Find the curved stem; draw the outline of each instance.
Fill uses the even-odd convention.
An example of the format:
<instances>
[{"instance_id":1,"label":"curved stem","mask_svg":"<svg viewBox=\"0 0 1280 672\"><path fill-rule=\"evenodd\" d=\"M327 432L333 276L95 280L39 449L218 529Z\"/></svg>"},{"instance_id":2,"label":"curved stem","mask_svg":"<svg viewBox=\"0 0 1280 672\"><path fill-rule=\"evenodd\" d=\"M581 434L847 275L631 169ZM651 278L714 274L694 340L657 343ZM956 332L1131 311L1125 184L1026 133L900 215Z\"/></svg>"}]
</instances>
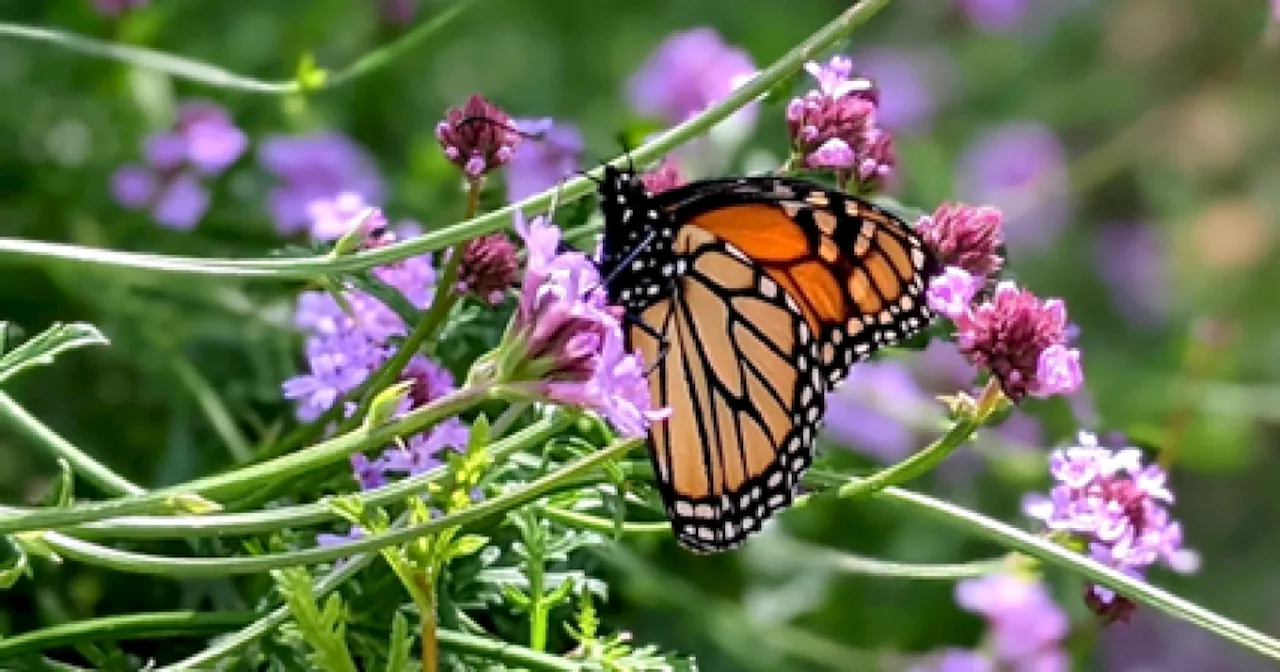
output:
<instances>
[{"instance_id":1,"label":"curved stem","mask_svg":"<svg viewBox=\"0 0 1280 672\"><path fill-rule=\"evenodd\" d=\"M4 419L6 425L14 428L31 439L34 444L46 450L54 457L65 459L75 473L84 478L105 492L116 495L144 495L147 491L143 488L122 477L53 431L28 412L4 392L0 392L0 418Z\"/></svg>"},{"instance_id":2,"label":"curved stem","mask_svg":"<svg viewBox=\"0 0 1280 672\"><path fill-rule=\"evenodd\" d=\"M305 90L299 80L265 81L238 74L214 65L141 47L98 40L62 31L5 23L0 23L0 36L22 39L54 45L83 55L126 63L143 68L163 72L173 77L191 80L219 88L266 95L283 95L301 93ZM363 56L338 72L330 74L322 83L306 88L311 92L337 87L390 64L446 25L476 0L459 0L451 6L394 41Z\"/></svg>"},{"instance_id":3,"label":"curved stem","mask_svg":"<svg viewBox=\"0 0 1280 672\"><path fill-rule=\"evenodd\" d=\"M544 212L557 197L568 203L592 192L595 185L586 177L578 177L519 202L460 223L386 246L335 257L325 256L289 259L213 259L121 252L39 241L0 238L0 257L12 261L65 262L111 266L158 272L236 277L251 279L304 279L326 274L358 271L448 247L506 226L517 211L528 215ZM666 131L629 155L616 158L610 162L616 166L654 161L680 145L706 132L741 108L763 95L801 68L803 64L844 37L888 4L889 0L864 0L855 4L718 103L685 122ZM597 178L602 169L598 168L592 172Z\"/></svg>"},{"instance_id":4,"label":"curved stem","mask_svg":"<svg viewBox=\"0 0 1280 672\"><path fill-rule=\"evenodd\" d=\"M264 480L287 479L345 458L359 451L388 444L396 438L420 432L444 419L468 409L486 397L488 389L473 387L457 391L375 428L361 428L335 437L302 451L220 474L134 496L58 509L14 509L21 514L0 516L0 534L39 530L54 530L74 525L123 515L171 510L184 499L194 496L215 499L249 488L260 487Z\"/></svg>"},{"instance_id":5,"label":"curved stem","mask_svg":"<svg viewBox=\"0 0 1280 672\"><path fill-rule=\"evenodd\" d=\"M155 539L242 535L275 531L285 528L321 523L338 517L325 500L308 504L281 507L255 512L182 516L127 516L65 528L63 532L70 536L88 539ZM493 443L489 449L497 463L524 448L544 442L570 422L566 416L542 420ZM431 483L438 481L447 474L447 467L442 466L428 472L407 478L361 494L361 498L369 507L383 507L403 501L405 497L425 491ZM12 509L0 507L0 514L11 513Z\"/></svg>"},{"instance_id":6,"label":"curved stem","mask_svg":"<svg viewBox=\"0 0 1280 672\"><path fill-rule=\"evenodd\" d=\"M574 528L593 531L609 536L619 533L626 535L669 534L671 530L670 524L666 521L656 522L623 522L619 527L614 521L589 514L551 506L544 506L539 509L540 513L546 518Z\"/></svg>"},{"instance_id":7,"label":"curved stem","mask_svg":"<svg viewBox=\"0 0 1280 672\"><path fill-rule=\"evenodd\" d=\"M1108 587L1131 599L1192 623L1274 660L1280 660L1280 642L1268 636L1142 581L1131 577L1059 545L973 511L921 494L889 486L879 492L880 497L932 517L947 525L962 529L1001 545L1078 574L1092 582Z\"/></svg>"},{"instance_id":8,"label":"curved stem","mask_svg":"<svg viewBox=\"0 0 1280 672\"><path fill-rule=\"evenodd\" d=\"M606 461L622 458L630 450L643 443L642 439L627 439L613 444L515 490L452 514L381 534L366 537L337 546L325 547L248 557L196 558L174 558L118 550L83 541L55 532L43 533L42 538L57 554L83 562L123 572L186 578L256 573L285 567L334 561L354 554L405 543L423 536L466 525L507 511L535 500L557 489L562 482L588 472Z\"/></svg>"},{"instance_id":9,"label":"curved stem","mask_svg":"<svg viewBox=\"0 0 1280 672\"><path fill-rule=\"evenodd\" d=\"M125 614L64 623L25 633L0 639L0 659L9 659L26 654L36 653L78 642L173 638L216 634L251 623L259 616L253 612L217 612L173 611Z\"/></svg>"}]
</instances>

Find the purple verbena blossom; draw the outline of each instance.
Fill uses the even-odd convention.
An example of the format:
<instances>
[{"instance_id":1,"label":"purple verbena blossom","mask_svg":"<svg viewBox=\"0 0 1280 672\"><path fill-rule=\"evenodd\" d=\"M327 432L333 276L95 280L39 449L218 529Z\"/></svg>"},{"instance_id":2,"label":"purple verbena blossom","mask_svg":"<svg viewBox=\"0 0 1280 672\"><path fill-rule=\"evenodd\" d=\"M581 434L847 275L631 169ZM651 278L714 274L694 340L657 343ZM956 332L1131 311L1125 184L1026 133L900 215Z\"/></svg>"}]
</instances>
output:
<instances>
[{"instance_id":1,"label":"purple verbena blossom","mask_svg":"<svg viewBox=\"0 0 1280 672\"><path fill-rule=\"evenodd\" d=\"M666 417L666 411L653 411L640 357L625 351L623 335L616 309L607 306L596 265L579 251L557 252L559 230L541 218L526 222L518 215L514 225L525 241L528 255L518 306L509 333L500 372L509 384L551 401L588 407L608 419L622 435L641 436L652 421Z\"/></svg>"},{"instance_id":2,"label":"purple verbena blossom","mask_svg":"<svg viewBox=\"0 0 1280 672\"><path fill-rule=\"evenodd\" d=\"M462 294L471 294L490 305L498 305L504 300L507 290L514 285L518 270L517 249L504 233L494 233L473 238L465 244L458 269L457 291Z\"/></svg>"},{"instance_id":3,"label":"purple verbena blossom","mask_svg":"<svg viewBox=\"0 0 1280 672\"><path fill-rule=\"evenodd\" d=\"M437 124L436 137L448 160L462 170L468 179L477 179L511 161L524 136L507 113L478 94L473 94L461 108L452 108L446 111L445 119Z\"/></svg>"},{"instance_id":4,"label":"purple verbena blossom","mask_svg":"<svg viewBox=\"0 0 1280 672\"><path fill-rule=\"evenodd\" d=\"M314 232L315 226L313 204L322 201L331 202L345 194L357 195L366 205L377 206L383 202L383 185L377 167L367 153L347 137L335 131L293 136L270 136L261 143L257 157L263 169L279 180L268 196L271 215L279 232L288 235L304 231ZM328 232L327 220L323 231Z\"/></svg>"},{"instance_id":5,"label":"purple verbena blossom","mask_svg":"<svg viewBox=\"0 0 1280 672\"><path fill-rule=\"evenodd\" d=\"M1050 472L1057 483L1047 495L1028 495L1022 507L1027 515L1043 522L1050 531L1065 534L1087 544L1091 558L1141 580L1149 568L1158 562L1182 574L1198 570L1199 558L1196 553L1184 548L1181 524L1173 520L1167 507L1175 499L1167 484L1167 474L1157 464L1143 466L1141 451L1130 446L1115 450L1100 446L1094 434L1080 432L1077 446L1054 451L1049 459ZM1086 604L1109 621L1126 619L1136 607L1134 603L1102 586L1088 585L1085 594Z\"/></svg>"},{"instance_id":6,"label":"purple verbena blossom","mask_svg":"<svg viewBox=\"0 0 1280 672\"><path fill-rule=\"evenodd\" d=\"M745 51L727 45L713 28L701 27L671 34L642 64L628 82L627 96L632 108L642 114L657 118L668 124L680 123L726 97L757 72L750 56ZM755 103L746 106L733 115L736 121L748 126L755 121Z\"/></svg>"},{"instance_id":7,"label":"purple verbena blossom","mask_svg":"<svg viewBox=\"0 0 1280 672\"><path fill-rule=\"evenodd\" d=\"M810 61L804 68L818 82L818 88L790 101L786 113L794 160L802 167L828 169L853 179L863 190L878 188L890 174L895 163L892 137L877 121L878 93L870 80L853 76L853 62L842 56L835 56L825 65Z\"/></svg>"},{"instance_id":8,"label":"purple verbena blossom","mask_svg":"<svg viewBox=\"0 0 1280 672\"><path fill-rule=\"evenodd\" d=\"M1008 280L997 285L992 298L974 306L966 313L954 319L957 325L956 342L961 352L976 365L990 370L998 380L1006 396L1016 403L1028 395L1044 397L1075 392L1083 382L1078 351L1067 349L1067 319L1065 305L1058 299L1043 300Z\"/></svg>"},{"instance_id":9,"label":"purple verbena blossom","mask_svg":"<svg viewBox=\"0 0 1280 672\"><path fill-rule=\"evenodd\" d=\"M925 296L929 307L939 314L955 321L963 320L971 309L973 300L986 282L980 277L976 277L965 270L954 266L947 266L942 273L931 280Z\"/></svg>"},{"instance_id":10,"label":"purple verbena blossom","mask_svg":"<svg viewBox=\"0 0 1280 672\"><path fill-rule=\"evenodd\" d=\"M384 471L412 476L425 473L444 464L441 454L445 449L464 450L469 442L470 430L455 417L447 419L429 431L415 435L401 446L394 446L385 450L381 455Z\"/></svg>"},{"instance_id":11,"label":"purple verbena blossom","mask_svg":"<svg viewBox=\"0 0 1280 672\"><path fill-rule=\"evenodd\" d=\"M1002 268L1004 260L998 249L1003 243L1003 215L998 209L987 206L971 206L960 203L943 203L930 215L926 215L918 221L916 229L943 266L954 266L983 279L994 276Z\"/></svg>"},{"instance_id":12,"label":"purple verbena blossom","mask_svg":"<svg viewBox=\"0 0 1280 672\"><path fill-rule=\"evenodd\" d=\"M555 186L578 168L583 150L583 140L580 132L574 125L563 123L549 123L531 120L515 120L516 126L526 133L533 133L532 126L542 126L540 138L527 138L520 148L512 157L505 175L508 201L513 202L518 201Z\"/></svg>"},{"instance_id":13,"label":"purple verbena blossom","mask_svg":"<svg viewBox=\"0 0 1280 672\"><path fill-rule=\"evenodd\" d=\"M355 541L359 540L365 537L366 533L364 529L357 525L352 525L346 534L320 533L316 535L316 540L317 546L324 548L338 546Z\"/></svg>"},{"instance_id":14,"label":"purple verbena blossom","mask_svg":"<svg viewBox=\"0 0 1280 672\"><path fill-rule=\"evenodd\" d=\"M422 355L414 355L400 374L400 380L412 382L407 399L414 408L426 405L456 390L455 379L450 371L433 360Z\"/></svg>"},{"instance_id":15,"label":"purple verbena blossom","mask_svg":"<svg viewBox=\"0 0 1280 672\"><path fill-rule=\"evenodd\" d=\"M351 229L353 224L358 222L357 218L369 208L363 197L355 192L346 191L336 194L331 198L319 198L310 202L307 208L311 222L310 233L312 240L323 241L335 240L347 234Z\"/></svg>"},{"instance_id":16,"label":"purple verbena blossom","mask_svg":"<svg viewBox=\"0 0 1280 672\"><path fill-rule=\"evenodd\" d=\"M960 178L956 189L963 201L989 204L1001 210L1005 216L1004 236L1010 247L1031 250L1047 246L1071 217L1071 203L1068 197L1066 151L1051 129L1037 122L1016 122L993 129L976 139L959 158L956 173Z\"/></svg>"},{"instance_id":17,"label":"purple verbena blossom","mask_svg":"<svg viewBox=\"0 0 1280 672\"><path fill-rule=\"evenodd\" d=\"M1031 577L1006 573L996 573L962 581L956 586L956 601L963 609L981 616L986 620L990 654L1001 669L1032 672L1070 672L1069 660L1061 647L1070 627L1066 613L1052 600L1043 583Z\"/></svg>"},{"instance_id":18,"label":"purple verbena blossom","mask_svg":"<svg viewBox=\"0 0 1280 672\"><path fill-rule=\"evenodd\" d=\"M299 295L294 316L294 324L307 335L306 352L308 371L285 382L283 387L284 397L298 401L298 418L306 422L313 421L331 408L336 401L359 386L390 357L393 350L392 339L405 335L408 329L399 315L372 295L352 288L341 291L341 300L330 292L308 291ZM435 272L429 255L421 255L376 268L372 271L380 280L398 291L417 309L427 308L434 293ZM429 390L441 389L440 395L452 388L452 378L435 364L415 355L402 376L415 381L412 393L421 401ZM396 235L394 231L383 231L379 241L394 242ZM373 221L385 221L380 212L374 212Z\"/></svg>"},{"instance_id":19,"label":"purple verbena blossom","mask_svg":"<svg viewBox=\"0 0 1280 672\"><path fill-rule=\"evenodd\" d=\"M684 185L687 181L675 159L667 157L654 169L644 173L639 178L649 194L654 195Z\"/></svg>"},{"instance_id":20,"label":"purple verbena blossom","mask_svg":"<svg viewBox=\"0 0 1280 672\"><path fill-rule=\"evenodd\" d=\"M217 176L242 156L248 144L247 136L233 122L224 109L206 101L190 101L180 105L173 129L153 134L143 140L144 165L128 164L117 169L112 178L112 192L117 202L124 207L137 210L148 209L159 225L176 230L189 230L195 227L208 209L210 195L200 178Z\"/></svg>"}]
</instances>

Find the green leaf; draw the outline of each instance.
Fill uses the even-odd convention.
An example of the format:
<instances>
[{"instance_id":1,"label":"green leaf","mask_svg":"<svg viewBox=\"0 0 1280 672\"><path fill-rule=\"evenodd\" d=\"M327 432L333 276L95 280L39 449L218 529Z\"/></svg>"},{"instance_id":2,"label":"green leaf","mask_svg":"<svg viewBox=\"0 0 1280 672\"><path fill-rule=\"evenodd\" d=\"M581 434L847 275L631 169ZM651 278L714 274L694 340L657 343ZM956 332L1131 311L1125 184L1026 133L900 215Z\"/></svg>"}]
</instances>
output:
<instances>
[{"instance_id":1,"label":"green leaf","mask_svg":"<svg viewBox=\"0 0 1280 672\"><path fill-rule=\"evenodd\" d=\"M0 357L0 383L25 369L40 365L47 365L52 363L55 356L73 349L91 345L106 345L110 342L92 325L85 323L55 324L16 348Z\"/></svg>"},{"instance_id":2,"label":"green leaf","mask_svg":"<svg viewBox=\"0 0 1280 672\"><path fill-rule=\"evenodd\" d=\"M395 611L393 618L391 632L388 645L386 672L404 672L409 669L411 648L415 638L410 634L408 622L400 611Z\"/></svg>"},{"instance_id":3,"label":"green leaf","mask_svg":"<svg viewBox=\"0 0 1280 672\"><path fill-rule=\"evenodd\" d=\"M483 549L490 539L482 535L465 535L453 541L447 554L447 558L450 560L457 558L469 556Z\"/></svg>"},{"instance_id":4,"label":"green leaf","mask_svg":"<svg viewBox=\"0 0 1280 672\"><path fill-rule=\"evenodd\" d=\"M529 596L519 589L510 584L506 584L501 587L502 594L512 608L518 611L527 611L531 604L531 600Z\"/></svg>"},{"instance_id":5,"label":"green leaf","mask_svg":"<svg viewBox=\"0 0 1280 672\"><path fill-rule=\"evenodd\" d=\"M543 600L548 608L558 605L566 600L572 592L576 584L571 579L565 579L554 590L544 595Z\"/></svg>"},{"instance_id":6,"label":"green leaf","mask_svg":"<svg viewBox=\"0 0 1280 672\"><path fill-rule=\"evenodd\" d=\"M336 592L329 595L322 608L317 604L314 584L311 576L304 568L271 571L277 589L294 617L294 627L288 631L289 636L307 645L312 651L306 657L315 669L330 670L334 672L358 672L353 660L346 641L346 616L340 595Z\"/></svg>"}]
</instances>

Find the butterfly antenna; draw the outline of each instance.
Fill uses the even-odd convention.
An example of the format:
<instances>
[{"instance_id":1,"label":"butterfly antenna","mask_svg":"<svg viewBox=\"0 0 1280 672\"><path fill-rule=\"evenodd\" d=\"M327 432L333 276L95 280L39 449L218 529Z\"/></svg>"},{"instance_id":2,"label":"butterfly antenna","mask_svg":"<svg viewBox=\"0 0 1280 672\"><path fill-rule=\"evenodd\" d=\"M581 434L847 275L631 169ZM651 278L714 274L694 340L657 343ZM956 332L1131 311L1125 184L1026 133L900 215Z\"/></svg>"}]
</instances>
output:
<instances>
[{"instance_id":1,"label":"butterfly antenna","mask_svg":"<svg viewBox=\"0 0 1280 672\"><path fill-rule=\"evenodd\" d=\"M486 116L471 116L463 119L456 124L456 127L460 127L475 123L487 123L514 133L527 140L540 141L546 139L546 130L542 129L534 131L527 131L520 128L512 123L508 123L496 120Z\"/></svg>"},{"instance_id":2,"label":"butterfly antenna","mask_svg":"<svg viewBox=\"0 0 1280 672\"><path fill-rule=\"evenodd\" d=\"M657 235L657 231L650 231L644 239L619 263L607 277L602 280L601 284L607 286L639 256L643 252L651 245Z\"/></svg>"}]
</instances>

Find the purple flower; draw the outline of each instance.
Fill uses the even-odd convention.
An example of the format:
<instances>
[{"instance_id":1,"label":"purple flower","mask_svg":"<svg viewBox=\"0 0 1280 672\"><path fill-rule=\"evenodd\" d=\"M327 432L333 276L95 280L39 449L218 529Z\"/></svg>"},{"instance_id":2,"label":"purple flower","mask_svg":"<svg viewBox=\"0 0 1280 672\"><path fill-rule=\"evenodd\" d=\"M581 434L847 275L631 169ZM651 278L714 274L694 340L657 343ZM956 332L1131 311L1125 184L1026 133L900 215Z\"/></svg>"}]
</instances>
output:
<instances>
[{"instance_id":1,"label":"purple flower","mask_svg":"<svg viewBox=\"0 0 1280 672\"><path fill-rule=\"evenodd\" d=\"M895 160L891 135L877 124L878 93L870 80L852 76L853 63L845 57L835 55L826 66L811 61L804 67L818 83L818 88L790 101L786 114L794 159L803 167L829 169L856 180L863 189L877 188L891 173Z\"/></svg>"},{"instance_id":2,"label":"purple flower","mask_svg":"<svg viewBox=\"0 0 1280 672\"><path fill-rule=\"evenodd\" d=\"M514 285L518 269L517 248L503 233L495 233L471 239L465 245L459 265L457 291L461 294L471 294L492 306L502 303L507 291Z\"/></svg>"},{"instance_id":3,"label":"purple flower","mask_svg":"<svg viewBox=\"0 0 1280 672\"><path fill-rule=\"evenodd\" d=\"M750 56L744 51L727 45L713 28L701 27L671 34L644 62L627 84L627 96L632 108L642 114L657 118L668 124L680 123L726 97L757 72ZM753 103L733 115L746 127L754 122L756 111Z\"/></svg>"},{"instance_id":4,"label":"purple flower","mask_svg":"<svg viewBox=\"0 0 1280 672\"><path fill-rule=\"evenodd\" d=\"M1070 668L1060 646L1069 629L1068 619L1064 611L1054 602L1041 582L1030 577L1004 573L997 573L962 581L956 586L956 601L963 609L982 616L987 622L991 653L1002 669L1068 672Z\"/></svg>"},{"instance_id":5,"label":"purple flower","mask_svg":"<svg viewBox=\"0 0 1280 672\"><path fill-rule=\"evenodd\" d=\"M515 202L554 187L578 168L583 150L583 139L578 129L570 124L552 123L544 130L542 139L527 139L511 159L508 169L505 175L508 201ZM529 128L532 124L529 120L516 120L516 126L527 132L531 132Z\"/></svg>"},{"instance_id":6,"label":"purple flower","mask_svg":"<svg viewBox=\"0 0 1280 672\"><path fill-rule=\"evenodd\" d=\"M355 478L361 490L370 490L382 487L387 484L386 472L387 470L385 461L381 458L371 460L365 455L358 453L350 456L350 461Z\"/></svg>"},{"instance_id":7,"label":"purple flower","mask_svg":"<svg viewBox=\"0 0 1280 672\"><path fill-rule=\"evenodd\" d=\"M687 181L675 159L668 157L662 160L658 167L641 175L640 180L649 194L654 195L684 185Z\"/></svg>"},{"instance_id":8,"label":"purple flower","mask_svg":"<svg viewBox=\"0 0 1280 672\"><path fill-rule=\"evenodd\" d=\"M998 249L1003 242L1003 215L998 209L985 206L976 207L963 204L942 203L932 215L923 216L918 222L916 229L943 266L954 266L982 279L994 276L1003 266L1004 261Z\"/></svg>"},{"instance_id":9,"label":"purple flower","mask_svg":"<svg viewBox=\"0 0 1280 672\"><path fill-rule=\"evenodd\" d=\"M151 0L92 0L93 7L102 15L109 17L117 17L127 11L140 8L149 4Z\"/></svg>"},{"instance_id":10,"label":"purple flower","mask_svg":"<svg viewBox=\"0 0 1280 672\"><path fill-rule=\"evenodd\" d=\"M210 195L198 176L215 177L237 160L247 148L247 136L233 124L229 115L220 107L206 101L192 101L180 105L174 129L148 136L143 143L145 166L130 164L117 169L112 178L112 194L123 207L136 210L149 209L157 223L167 228L186 231L195 227L208 209Z\"/></svg>"},{"instance_id":11,"label":"purple flower","mask_svg":"<svg viewBox=\"0 0 1280 672\"><path fill-rule=\"evenodd\" d=\"M1032 0L956 0L959 6L973 23L983 31L995 33L1007 33L1017 31L1031 11Z\"/></svg>"},{"instance_id":12,"label":"purple flower","mask_svg":"<svg viewBox=\"0 0 1280 672\"><path fill-rule=\"evenodd\" d=\"M165 186L152 206L152 214L158 224L170 229L186 231L193 229L207 210L209 203L209 193L192 173L180 173L172 178Z\"/></svg>"},{"instance_id":13,"label":"purple flower","mask_svg":"<svg viewBox=\"0 0 1280 672\"><path fill-rule=\"evenodd\" d=\"M361 527L357 525L352 525L347 534L318 533L316 537L317 546L322 547L330 547L337 546L364 538L365 534L365 530Z\"/></svg>"},{"instance_id":14,"label":"purple flower","mask_svg":"<svg viewBox=\"0 0 1280 672\"><path fill-rule=\"evenodd\" d=\"M879 48L867 50L855 56L859 71L877 84L879 95L876 121L886 128L899 133L924 131L930 126L941 104L950 94L955 75L946 56L934 51Z\"/></svg>"},{"instance_id":15,"label":"purple flower","mask_svg":"<svg viewBox=\"0 0 1280 672\"><path fill-rule=\"evenodd\" d=\"M447 419L429 431L412 436L404 445L389 448L381 455L385 471L405 474L412 476L427 472L443 464L440 454L444 449L464 450L469 442L469 429L455 417Z\"/></svg>"},{"instance_id":16,"label":"purple flower","mask_svg":"<svg viewBox=\"0 0 1280 672\"><path fill-rule=\"evenodd\" d=\"M963 201L991 204L1003 212L1005 217L1005 237L1010 246L1029 250L1048 245L1071 217L1071 204L1068 198L1067 168L1065 150L1050 128L1036 122L1017 122L994 129L974 141L959 159L956 171L959 180L958 191Z\"/></svg>"},{"instance_id":17,"label":"purple flower","mask_svg":"<svg viewBox=\"0 0 1280 672\"><path fill-rule=\"evenodd\" d=\"M1094 247L1099 272L1110 287L1112 304L1118 314L1133 324L1146 327L1159 326L1169 313L1169 300L1167 264L1159 231L1151 225L1139 224L1113 224L1105 227L1098 233Z\"/></svg>"},{"instance_id":18,"label":"purple flower","mask_svg":"<svg viewBox=\"0 0 1280 672\"><path fill-rule=\"evenodd\" d=\"M279 232L287 235L314 228L312 204L318 201L332 201L345 193L357 195L368 205L380 205L383 197L383 185L376 166L368 155L347 137L335 132L323 132L297 136L271 136L262 142L257 156L262 168L281 182L269 194L269 208Z\"/></svg>"},{"instance_id":19,"label":"purple flower","mask_svg":"<svg viewBox=\"0 0 1280 672\"><path fill-rule=\"evenodd\" d=\"M962 320L968 315L973 299L985 283L983 278L972 275L963 269L953 266L947 266L940 275L932 280L926 293L926 299L929 307L938 313L954 321Z\"/></svg>"},{"instance_id":20,"label":"purple flower","mask_svg":"<svg viewBox=\"0 0 1280 672\"><path fill-rule=\"evenodd\" d=\"M637 355L625 352L622 329L615 310L607 306L596 265L578 251L555 253L559 240L559 229L539 218L526 223L517 213L515 224L529 251L517 310L498 364L500 377L511 386L556 402L587 407L607 418L619 432L630 437L644 434L650 422L665 417L667 412L652 410L643 364Z\"/></svg>"},{"instance_id":21,"label":"purple flower","mask_svg":"<svg viewBox=\"0 0 1280 672\"><path fill-rule=\"evenodd\" d=\"M338 193L332 198L322 198L311 201L307 208L311 223L310 233L313 240L322 241L336 240L350 232L353 225L359 222L358 218L369 208L361 195L350 191Z\"/></svg>"},{"instance_id":22,"label":"purple flower","mask_svg":"<svg viewBox=\"0 0 1280 672\"><path fill-rule=\"evenodd\" d=\"M424 406L456 390L454 377L450 371L434 361L422 355L414 355L401 373L400 379L413 382L407 399L413 407Z\"/></svg>"},{"instance_id":23,"label":"purple flower","mask_svg":"<svg viewBox=\"0 0 1280 672\"><path fill-rule=\"evenodd\" d=\"M969 312L956 320L957 327L956 342L961 352L976 365L988 369L997 377L1005 394L1016 403L1028 394L1042 396L1073 393L1082 383L1077 353L1054 351L1047 358L1041 356L1052 346L1065 346L1067 321L1065 306L1059 299L1044 300L1006 280L998 285L991 299L973 307ZM1049 379L1041 379L1041 374L1049 375Z\"/></svg>"},{"instance_id":24,"label":"purple flower","mask_svg":"<svg viewBox=\"0 0 1280 672\"><path fill-rule=\"evenodd\" d=\"M284 397L298 402L297 416L304 422L313 421L328 410L344 395L360 386L385 360L389 353L388 348L359 333L346 333L328 336L313 336L307 340L306 353L308 371L285 381L282 387Z\"/></svg>"},{"instance_id":25,"label":"purple flower","mask_svg":"<svg viewBox=\"0 0 1280 672\"><path fill-rule=\"evenodd\" d=\"M462 108L447 109L444 120L437 124L435 136L449 161L459 167L469 179L476 179L510 162L522 140L522 136L507 113L478 94L473 94Z\"/></svg>"},{"instance_id":26,"label":"purple flower","mask_svg":"<svg viewBox=\"0 0 1280 672\"><path fill-rule=\"evenodd\" d=\"M1171 516L1166 506L1175 500L1167 485L1167 474L1158 465L1143 466L1140 451L1130 446L1116 450L1099 446L1095 435L1080 432L1078 446L1056 450L1050 456L1050 473L1057 482L1048 495L1030 495L1024 499L1024 513L1041 521L1049 530L1071 535L1088 546L1091 557L1136 578L1143 578L1147 569L1158 562L1184 574L1198 569L1199 555L1182 547L1182 528ZM1102 586L1086 585L1086 604L1109 621L1126 619L1137 605Z\"/></svg>"}]
</instances>

